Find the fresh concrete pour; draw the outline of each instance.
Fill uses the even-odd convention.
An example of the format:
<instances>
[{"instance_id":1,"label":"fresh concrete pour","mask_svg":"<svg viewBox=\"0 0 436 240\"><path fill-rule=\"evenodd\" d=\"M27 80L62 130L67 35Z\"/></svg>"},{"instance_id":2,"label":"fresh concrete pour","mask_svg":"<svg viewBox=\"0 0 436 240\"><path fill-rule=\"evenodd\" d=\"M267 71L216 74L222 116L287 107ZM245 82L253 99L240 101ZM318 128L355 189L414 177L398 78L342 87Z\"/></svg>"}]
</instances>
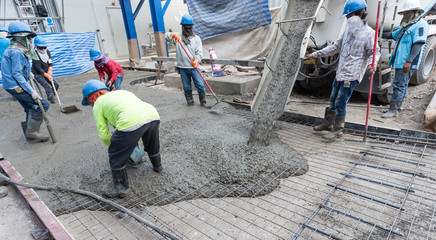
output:
<instances>
[{"instance_id":1,"label":"fresh concrete pour","mask_svg":"<svg viewBox=\"0 0 436 240\"><path fill-rule=\"evenodd\" d=\"M183 94L147 88L140 84L132 86L128 84L135 76L135 72L127 70L122 89L131 91L143 100L155 106L161 115L160 133L163 170L161 174L153 172L149 160L145 156L143 165L128 168L130 188L129 194L142 196L150 194L163 197L153 199L151 203L167 204L177 199L163 199L165 195L175 192L187 193L204 186L217 190L213 197L238 196L252 197L269 193L279 185L279 178L304 174L308 169L307 161L300 155L281 142L278 138L273 138L269 147L259 146L250 148L247 144L252 123L239 115L227 114L221 110L212 109L212 113L199 105L196 97L196 106L187 107ZM69 114L61 114L57 105L52 105L47 113L59 142L54 145L50 142L31 144L26 142L20 128L20 122L26 117L19 103L7 97L6 91L1 91L1 107L4 114L0 115L1 127L0 150L22 175L27 182L67 188L78 188L101 194L112 187L112 178L108 161L107 149L98 137L92 113L92 108L81 106L81 88L86 81L97 77L96 73L91 72L77 76L58 79L60 84L59 94L65 103L80 106L81 111ZM48 192L40 191L38 193L55 214L62 210ZM247 188L246 182L260 182L258 188ZM216 108L232 108L224 103L219 103ZM215 99L208 97L209 104L213 104ZM41 130L47 132L43 123ZM274 174L268 173L274 170Z\"/></svg>"}]
</instances>

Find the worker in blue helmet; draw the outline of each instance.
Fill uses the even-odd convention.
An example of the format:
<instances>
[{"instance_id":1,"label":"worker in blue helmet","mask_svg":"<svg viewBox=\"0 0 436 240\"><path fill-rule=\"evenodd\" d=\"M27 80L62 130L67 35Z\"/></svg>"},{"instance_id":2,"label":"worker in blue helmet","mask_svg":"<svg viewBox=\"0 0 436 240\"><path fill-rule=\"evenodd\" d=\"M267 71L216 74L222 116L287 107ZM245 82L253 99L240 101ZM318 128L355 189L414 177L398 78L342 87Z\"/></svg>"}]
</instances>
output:
<instances>
[{"instance_id":1,"label":"worker in blue helmet","mask_svg":"<svg viewBox=\"0 0 436 240\"><path fill-rule=\"evenodd\" d=\"M162 170L160 152L159 131L160 117L156 109L150 104L144 102L132 93L125 90L110 91L105 84L97 80L90 80L85 83L82 89L83 96L82 105L93 105L93 114L99 136L101 140L108 148L109 160L114 184L112 190L103 194L108 197L123 197L128 192L129 186L126 165L132 153L138 146L138 142L141 138L145 149L153 166L153 170L159 174ZM116 130L111 134L108 124L112 125Z\"/></svg>"},{"instance_id":2,"label":"worker in blue helmet","mask_svg":"<svg viewBox=\"0 0 436 240\"><path fill-rule=\"evenodd\" d=\"M366 2L363 0L348 0L345 5L342 17L346 15L347 21L347 26L344 32L333 44L322 49L307 55L307 58L315 57L315 58L331 56L339 53L339 61L335 79L332 85L332 91L330 97L330 106L325 109L324 118L322 123L313 127L315 131L329 130L330 132L324 135L323 138L330 139L341 137L345 122L346 112L346 106L352 94L355 87L361 82L366 71L371 73L375 71L372 66L375 32L367 23L364 19L367 15L366 10ZM375 62L377 63L380 57L380 49L377 44Z\"/></svg>"},{"instance_id":3,"label":"worker in blue helmet","mask_svg":"<svg viewBox=\"0 0 436 240\"><path fill-rule=\"evenodd\" d=\"M18 21L14 21L9 24L8 29L9 35L6 37L11 38L11 43L4 53L1 63L1 69L3 84L3 88L17 100L21 105L23 107L26 114L26 122L22 122L22 126L27 140L32 141L48 141L49 137L39 131L43 120L43 115L36 101L40 100L45 111L47 111L50 104L48 100L41 97L29 83L31 68L30 59L37 60L38 58L35 52L31 40L37 35L25 24Z\"/></svg>"},{"instance_id":4,"label":"worker in blue helmet","mask_svg":"<svg viewBox=\"0 0 436 240\"><path fill-rule=\"evenodd\" d=\"M47 47L47 42L42 36L37 36L34 40L34 44L36 48L36 52L38 59L32 61L32 73L34 74L35 78L44 88L47 95L48 100L52 103L56 103L53 87L54 84L56 90L58 90L59 86L57 82L52 76L53 72L53 63L52 58L50 52Z\"/></svg>"},{"instance_id":5,"label":"worker in blue helmet","mask_svg":"<svg viewBox=\"0 0 436 240\"><path fill-rule=\"evenodd\" d=\"M182 18L181 23L182 29L182 33L165 32L165 40L174 44L176 44L176 51L177 67L180 74L184 90L185 97L188 105L190 106L194 104L192 92L191 78L199 95L200 105L205 106L206 102L205 93L205 87L201 77L197 70L199 63L202 59L202 43L200 38L193 33L194 22L192 16L185 14ZM191 61L181 46L182 44L193 61Z\"/></svg>"},{"instance_id":6,"label":"worker in blue helmet","mask_svg":"<svg viewBox=\"0 0 436 240\"><path fill-rule=\"evenodd\" d=\"M1 60L3 56L4 52L8 47L10 44L10 40L6 38L8 34L8 31L6 27L2 25L0 25L0 69L1 67ZM2 82L1 73L0 76L0 87L2 86Z\"/></svg>"}]
</instances>

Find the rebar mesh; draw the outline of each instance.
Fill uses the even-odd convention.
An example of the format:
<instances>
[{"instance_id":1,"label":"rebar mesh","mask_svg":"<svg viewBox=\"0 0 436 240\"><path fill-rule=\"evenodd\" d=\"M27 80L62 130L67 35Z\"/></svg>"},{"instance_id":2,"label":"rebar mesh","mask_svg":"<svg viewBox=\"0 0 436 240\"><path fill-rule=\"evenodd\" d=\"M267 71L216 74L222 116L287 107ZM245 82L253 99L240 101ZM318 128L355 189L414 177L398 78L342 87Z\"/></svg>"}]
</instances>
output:
<instances>
[{"instance_id":1,"label":"rebar mesh","mask_svg":"<svg viewBox=\"0 0 436 240\"><path fill-rule=\"evenodd\" d=\"M231 189L218 185L208 184L199 189L185 189L157 196L152 194L139 197L129 197L116 201L161 228L182 239L368 239L436 239L436 200L435 139L373 132L369 132L369 139L366 143L362 142L362 131L348 128L344 137L331 142L323 140L320 133L313 133L310 122L284 117L276 125L276 132L279 138L306 158L309 163L309 171L304 175L280 179L280 184L269 194L255 198L241 197L245 194L235 187ZM63 211L59 212L58 217L69 232L77 239L160 239L165 238L136 220L88 197L62 192L54 192L53 201L62 207ZM277 169L286 169L287 166L278 166L265 173L272 176L269 181L263 179L241 183L247 191L253 188L257 191L276 183L280 175ZM244 110L228 108L226 113L239 115L247 119L248 124L252 123L251 113ZM169 198L173 203L164 205L158 203L148 206L146 201L154 198L166 203ZM218 196L233 196L216 198ZM236 192L240 194L234 198Z\"/></svg>"}]
</instances>

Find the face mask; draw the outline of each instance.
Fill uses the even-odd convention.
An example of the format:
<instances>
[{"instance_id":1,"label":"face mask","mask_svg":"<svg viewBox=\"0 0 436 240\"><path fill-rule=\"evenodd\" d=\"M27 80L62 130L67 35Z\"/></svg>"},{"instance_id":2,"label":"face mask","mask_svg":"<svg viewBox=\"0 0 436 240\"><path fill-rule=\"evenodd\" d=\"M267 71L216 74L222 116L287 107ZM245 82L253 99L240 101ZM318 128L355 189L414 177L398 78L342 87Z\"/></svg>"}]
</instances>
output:
<instances>
[{"instance_id":1,"label":"face mask","mask_svg":"<svg viewBox=\"0 0 436 240\"><path fill-rule=\"evenodd\" d=\"M363 23L362 19L358 16L354 16L349 18L348 17L347 22L348 26L353 27L358 27L362 25L363 25Z\"/></svg>"},{"instance_id":2,"label":"face mask","mask_svg":"<svg viewBox=\"0 0 436 240\"><path fill-rule=\"evenodd\" d=\"M7 38L5 37L9 34L6 32L0 32L0 38Z\"/></svg>"},{"instance_id":3,"label":"face mask","mask_svg":"<svg viewBox=\"0 0 436 240\"><path fill-rule=\"evenodd\" d=\"M41 48L37 47L37 51L43 54L45 54L47 49L48 48Z\"/></svg>"},{"instance_id":4,"label":"face mask","mask_svg":"<svg viewBox=\"0 0 436 240\"><path fill-rule=\"evenodd\" d=\"M400 26L404 27L404 26L408 25L408 24L413 22L421 15L420 12L416 11L417 12L413 12L406 14L404 14L400 24Z\"/></svg>"}]
</instances>

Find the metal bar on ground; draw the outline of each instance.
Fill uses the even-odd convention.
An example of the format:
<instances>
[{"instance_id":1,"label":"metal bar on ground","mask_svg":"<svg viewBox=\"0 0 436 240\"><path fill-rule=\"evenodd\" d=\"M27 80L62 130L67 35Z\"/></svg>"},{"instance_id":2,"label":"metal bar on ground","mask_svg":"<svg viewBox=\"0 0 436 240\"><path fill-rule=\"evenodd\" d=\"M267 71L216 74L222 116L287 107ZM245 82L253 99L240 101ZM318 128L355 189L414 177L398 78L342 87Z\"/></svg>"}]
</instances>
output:
<instances>
[{"instance_id":1,"label":"metal bar on ground","mask_svg":"<svg viewBox=\"0 0 436 240\"><path fill-rule=\"evenodd\" d=\"M382 158L386 159L393 160L401 162L413 164L421 166L425 166L425 164L420 163L413 161L406 160L404 159L398 158L387 156L385 156L378 154L368 152L368 153L365 154L368 155Z\"/></svg>"},{"instance_id":2,"label":"metal bar on ground","mask_svg":"<svg viewBox=\"0 0 436 240\"><path fill-rule=\"evenodd\" d=\"M315 231L322 234L327 236L333 239L338 240L342 240L342 238L340 238L332 234L325 231L312 226L304 223L303 222L303 226Z\"/></svg>"},{"instance_id":3,"label":"metal bar on ground","mask_svg":"<svg viewBox=\"0 0 436 240\"><path fill-rule=\"evenodd\" d=\"M433 181L436 181L436 178L435 178L428 176L425 175L421 173L418 173L416 174L412 172L399 169L390 168L378 165L369 164L354 162L350 162L348 163L355 164L365 166L378 169L390 171L402 173L411 175L415 175L419 177L426 178L427 178Z\"/></svg>"},{"instance_id":4,"label":"metal bar on ground","mask_svg":"<svg viewBox=\"0 0 436 240\"><path fill-rule=\"evenodd\" d=\"M386 186L392 187L397 189L401 189L402 190L407 191L408 188L401 186L388 183L374 180L362 177L356 175L343 173L345 176L350 177L356 178L362 180ZM409 190L412 192L414 192L414 190Z\"/></svg>"}]
</instances>

